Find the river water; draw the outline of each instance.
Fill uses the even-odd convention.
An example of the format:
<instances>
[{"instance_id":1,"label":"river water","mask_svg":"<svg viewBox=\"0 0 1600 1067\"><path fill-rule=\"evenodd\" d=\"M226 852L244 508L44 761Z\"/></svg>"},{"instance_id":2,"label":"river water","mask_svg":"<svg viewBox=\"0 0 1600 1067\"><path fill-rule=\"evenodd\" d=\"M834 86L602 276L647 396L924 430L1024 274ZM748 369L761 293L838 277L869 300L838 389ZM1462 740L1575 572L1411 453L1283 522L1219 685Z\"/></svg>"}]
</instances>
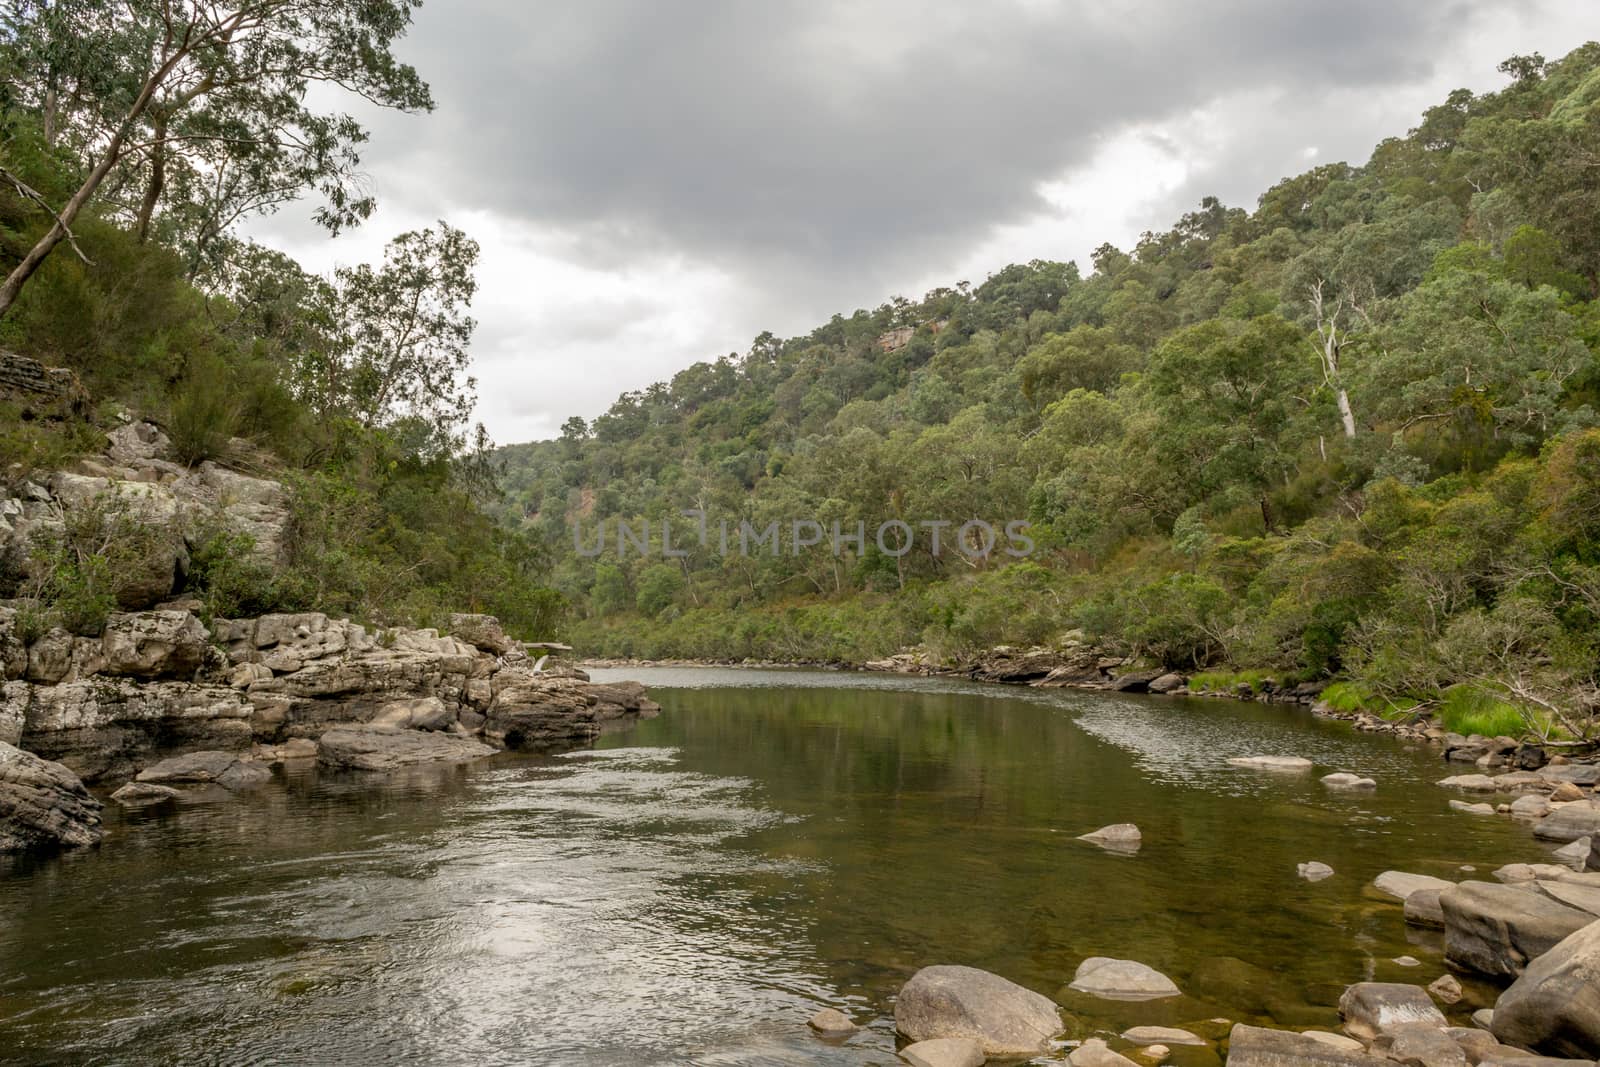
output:
<instances>
[{"instance_id":1,"label":"river water","mask_svg":"<svg viewBox=\"0 0 1600 1067\"><path fill-rule=\"evenodd\" d=\"M586 751L549 758L506 754L466 767L426 768L379 778L298 768L240 799L126 814L108 805L106 842L95 850L0 865L0 1061L33 1063L895 1064L892 995L919 966L944 962L982 966L1060 1000L1074 1038L1145 1022L1217 1030L1216 1017L1290 1027L1337 1026L1336 997L1347 983L1371 978L1425 983L1443 973L1437 936L1405 929L1399 909L1367 886L1391 867L1457 878L1548 853L1512 820L1450 811L1437 752L1360 734L1293 709L1216 701L997 688L950 681L821 672L667 668L597 673L596 680L639 677L665 712ZM1173 977L1184 997L1140 1004L1099 1001L1064 990L1081 959L1095 955L1137 959ZM868 1025L843 1046L812 1038L804 1021L821 1006L838 1006ZM1114 821L1139 824L1145 844L1135 857L1106 853L1074 837ZM1230 755L1303 754L1318 764L1312 775L1269 774L1227 767ZM1333 794L1317 780L1331 770L1355 770L1380 780L1376 794ZM1296 877L1297 862L1327 862L1337 875L1314 885ZM1212 1050L1177 1053L1177 1064L1217 1064Z\"/></svg>"}]
</instances>

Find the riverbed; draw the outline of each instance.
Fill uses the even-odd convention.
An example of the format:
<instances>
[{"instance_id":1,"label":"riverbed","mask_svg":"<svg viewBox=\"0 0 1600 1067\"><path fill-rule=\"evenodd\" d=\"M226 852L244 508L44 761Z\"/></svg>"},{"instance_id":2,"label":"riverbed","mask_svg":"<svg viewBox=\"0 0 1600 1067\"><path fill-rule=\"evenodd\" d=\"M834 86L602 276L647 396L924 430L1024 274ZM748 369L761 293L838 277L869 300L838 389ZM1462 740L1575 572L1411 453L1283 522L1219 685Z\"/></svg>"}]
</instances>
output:
<instances>
[{"instance_id":1,"label":"riverbed","mask_svg":"<svg viewBox=\"0 0 1600 1067\"><path fill-rule=\"evenodd\" d=\"M1145 1023L1200 1026L1215 1018L1292 1028L1337 1027L1337 995L1355 980L1430 981L1444 973L1437 936L1405 928L1399 906L1369 888L1376 874L1391 867L1450 878L1549 855L1513 820L1451 811L1438 750L1362 734L1298 708L1092 692L1012 689L949 680L817 671L639 668L596 672L595 680L641 679L664 713L582 752L546 757L505 754L478 763L374 777L293 766L245 797L128 813L110 805L99 849L0 865L0 1060L34 1063L894 1064L893 993L921 965L959 962L993 971L1061 1001L1074 1038ZM1184 997L1135 1004L1094 1000L1063 989L1087 956L1138 959L1175 979ZM810 1035L805 1020L821 1006L839 1007L866 1025L849 1043L828 1044ZM1139 825L1144 845L1134 856L1107 852L1075 838L1108 823ZM1236 755L1301 755L1316 762L1314 772L1284 775L1229 767ZM1376 777L1375 793L1335 793L1318 780L1335 769ZM1316 860L1337 872L1317 884L1297 878L1296 864ZM1175 1056L1177 1064L1218 1062L1205 1050Z\"/></svg>"}]
</instances>

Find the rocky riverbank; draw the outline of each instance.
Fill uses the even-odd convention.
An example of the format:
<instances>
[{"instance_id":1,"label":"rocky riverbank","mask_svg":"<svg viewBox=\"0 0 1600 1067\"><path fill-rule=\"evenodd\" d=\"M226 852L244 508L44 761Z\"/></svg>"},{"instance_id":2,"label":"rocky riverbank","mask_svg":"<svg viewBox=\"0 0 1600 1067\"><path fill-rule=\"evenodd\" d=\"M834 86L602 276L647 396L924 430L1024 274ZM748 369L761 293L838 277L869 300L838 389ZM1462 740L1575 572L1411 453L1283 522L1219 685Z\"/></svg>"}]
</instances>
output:
<instances>
[{"instance_id":1,"label":"rocky riverbank","mask_svg":"<svg viewBox=\"0 0 1600 1067\"><path fill-rule=\"evenodd\" d=\"M375 771L422 762L476 759L508 748L549 751L586 745L602 732L660 712L638 683L594 684L575 666L536 661L488 615L453 615L448 629L374 629L313 613L214 621L209 628L186 606L114 614L99 637L80 637L56 628L24 641L17 608L0 608L0 659L5 679L0 695L0 851L94 844L100 839L100 803L86 785L122 804L143 805L171 800L187 789L243 791L270 778L273 764L311 758L330 768Z\"/></svg>"}]
</instances>

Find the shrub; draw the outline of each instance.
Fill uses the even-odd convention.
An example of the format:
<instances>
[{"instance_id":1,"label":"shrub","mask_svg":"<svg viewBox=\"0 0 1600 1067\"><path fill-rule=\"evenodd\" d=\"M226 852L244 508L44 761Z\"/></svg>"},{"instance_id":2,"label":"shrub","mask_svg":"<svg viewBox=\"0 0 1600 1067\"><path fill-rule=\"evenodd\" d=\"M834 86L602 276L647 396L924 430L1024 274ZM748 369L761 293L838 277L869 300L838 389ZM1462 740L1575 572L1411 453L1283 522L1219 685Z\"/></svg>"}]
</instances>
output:
<instances>
[{"instance_id":1,"label":"shrub","mask_svg":"<svg viewBox=\"0 0 1600 1067\"><path fill-rule=\"evenodd\" d=\"M172 403L167 430L180 461L190 466L223 455L240 424L240 411L233 384L224 366L216 359L198 359L193 361Z\"/></svg>"}]
</instances>

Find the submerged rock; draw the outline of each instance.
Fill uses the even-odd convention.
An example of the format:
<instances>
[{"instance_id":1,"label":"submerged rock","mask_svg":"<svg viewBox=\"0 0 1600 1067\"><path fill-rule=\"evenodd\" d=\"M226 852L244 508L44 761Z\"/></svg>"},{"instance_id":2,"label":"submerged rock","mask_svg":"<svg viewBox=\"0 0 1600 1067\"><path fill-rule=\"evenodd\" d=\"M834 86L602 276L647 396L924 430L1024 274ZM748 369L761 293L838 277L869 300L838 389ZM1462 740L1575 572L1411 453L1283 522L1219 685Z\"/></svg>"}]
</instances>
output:
<instances>
[{"instance_id":1,"label":"submerged rock","mask_svg":"<svg viewBox=\"0 0 1600 1067\"><path fill-rule=\"evenodd\" d=\"M982 1044L972 1038L943 1038L918 1042L900 1050L900 1057L913 1067L982 1067L986 1059Z\"/></svg>"},{"instance_id":2,"label":"submerged rock","mask_svg":"<svg viewBox=\"0 0 1600 1067\"><path fill-rule=\"evenodd\" d=\"M1377 784L1374 779L1347 772L1338 772L1321 777L1322 783L1329 788L1345 790L1367 790L1376 789Z\"/></svg>"},{"instance_id":3,"label":"submerged rock","mask_svg":"<svg viewBox=\"0 0 1600 1067\"><path fill-rule=\"evenodd\" d=\"M1255 1027L1240 1023L1234 1026L1228 1040L1228 1067L1393 1067L1393 1062L1370 1055L1359 1048L1341 1047L1309 1035Z\"/></svg>"},{"instance_id":4,"label":"submerged rock","mask_svg":"<svg viewBox=\"0 0 1600 1067\"><path fill-rule=\"evenodd\" d=\"M1202 1046L1208 1043L1204 1039L1189 1031L1177 1028L1149 1025L1132 1027L1121 1035L1123 1039L1138 1045L1147 1045L1156 1044L1186 1046Z\"/></svg>"},{"instance_id":5,"label":"submerged rock","mask_svg":"<svg viewBox=\"0 0 1600 1067\"><path fill-rule=\"evenodd\" d=\"M825 1008L814 1014L808 1021L809 1027L823 1036L840 1037L857 1032L859 1028L847 1015L833 1008Z\"/></svg>"},{"instance_id":6,"label":"submerged rock","mask_svg":"<svg viewBox=\"0 0 1600 1067\"><path fill-rule=\"evenodd\" d=\"M91 796L81 780L67 768L0 741L0 853L95 845L101 840L101 804Z\"/></svg>"},{"instance_id":7,"label":"submerged rock","mask_svg":"<svg viewBox=\"0 0 1600 1067\"><path fill-rule=\"evenodd\" d=\"M1130 823L1124 823L1107 826L1091 833L1079 836L1078 840L1090 842L1111 851L1128 852L1138 851L1142 843L1142 836L1137 826Z\"/></svg>"},{"instance_id":8,"label":"submerged rock","mask_svg":"<svg viewBox=\"0 0 1600 1067\"><path fill-rule=\"evenodd\" d=\"M1110 1049L1106 1042L1097 1038L1089 1038L1069 1054L1068 1063L1073 1067L1140 1067L1136 1062Z\"/></svg>"},{"instance_id":9,"label":"submerged rock","mask_svg":"<svg viewBox=\"0 0 1600 1067\"><path fill-rule=\"evenodd\" d=\"M1600 1056L1600 923L1591 923L1528 964L1522 975L1497 999L1490 1028L1497 1040L1549 1055L1592 1058Z\"/></svg>"},{"instance_id":10,"label":"submerged rock","mask_svg":"<svg viewBox=\"0 0 1600 1067\"><path fill-rule=\"evenodd\" d=\"M1335 872L1333 868L1326 864L1316 861L1298 864L1297 871L1299 877L1311 882L1317 882L1333 876Z\"/></svg>"},{"instance_id":11,"label":"submerged rock","mask_svg":"<svg viewBox=\"0 0 1600 1067\"><path fill-rule=\"evenodd\" d=\"M1313 765L1309 759L1295 756L1277 756L1260 755L1230 758L1227 764L1237 767L1270 771L1297 772L1310 770Z\"/></svg>"},{"instance_id":12,"label":"submerged rock","mask_svg":"<svg viewBox=\"0 0 1600 1067\"><path fill-rule=\"evenodd\" d=\"M135 780L140 783L175 784L200 784L213 783L230 790L239 790L264 783L272 777L270 769L251 760L244 759L235 753L216 751L201 751L169 757L141 771Z\"/></svg>"},{"instance_id":13,"label":"submerged rock","mask_svg":"<svg viewBox=\"0 0 1600 1067\"><path fill-rule=\"evenodd\" d=\"M936 965L920 969L900 990L893 1013L898 1031L915 1042L946 1038L968 1038L979 1042L986 1057L1025 1057L1042 1053L1063 1027L1054 1001L992 973L966 966Z\"/></svg>"},{"instance_id":14,"label":"submerged rock","mask_svg":"<svg viewBox=\"0 0 1600 1067\"><path fill-rule=\"evenodd\" d=\"M1460 983L1453 975L1446 974L1439 977L1427 987L1429 992L1440 1002L1449 1005L1458 1004L1464 996L1464 992Z\"/></svg>"},{"instance_id":15,"label":"submerged rock","mask_svg":"<svg viewBox=\"0 0 1600 1067\"><path fill-rule=\"evenodd\" d=\"M1471 814L1484 815L1492 815L1496 813L1494 806L1486 803L1469 803L1464 801L1452 799L1449 803L1451 809Z\"/></svg>"},{"instance_id":16,"label":"submerged rock","mask_svg":"<svg viewBox=\"0 0 1600 1067\"><path fill-rule=\"evenodd\" d=\"M457 735L378 726L342 726L327 730L320 739L318 757L320 763L333 768L369 771L383 771L429 762L464 762L495 754L495 749L478 741Z\"/></svg>"},{"instance_id":17,"label":"submerged rock","mask_svg":"<svg viewBox=\"0 0 1600 1067\"><path fill-rule=\"evenodd\" d=\"M1471 774L1448 777L1438 782L1439 786L1477 792L1493 792L1500 791L1501 787L1494 778L1481 774Z\"/></svg>"},{"instance_id":18,"label":"submerged rock","mask_svg":"<svg viewBox=\"0 0 1600 1067\"><path fill-rule=\"evenodd\" d=\"M1156 999L1180 995L1180 990L1170 978L1140 962L1100 957L1093 957L1083 961L1078 968L1068 988L1105 999L1138 1000Z\"/></svg>"},{"instance_id":19,"label":"submerged rock","mask_svg":"<svg viewBox=\"0 0 1600 1067\"><path fill-rule=\"evenodd\" d=\"M124 785L111 794L111 799L125 807L145 807L173 800L183 795L180 790L166 785L135 781Z\"/></svg>"}]
</instances>

